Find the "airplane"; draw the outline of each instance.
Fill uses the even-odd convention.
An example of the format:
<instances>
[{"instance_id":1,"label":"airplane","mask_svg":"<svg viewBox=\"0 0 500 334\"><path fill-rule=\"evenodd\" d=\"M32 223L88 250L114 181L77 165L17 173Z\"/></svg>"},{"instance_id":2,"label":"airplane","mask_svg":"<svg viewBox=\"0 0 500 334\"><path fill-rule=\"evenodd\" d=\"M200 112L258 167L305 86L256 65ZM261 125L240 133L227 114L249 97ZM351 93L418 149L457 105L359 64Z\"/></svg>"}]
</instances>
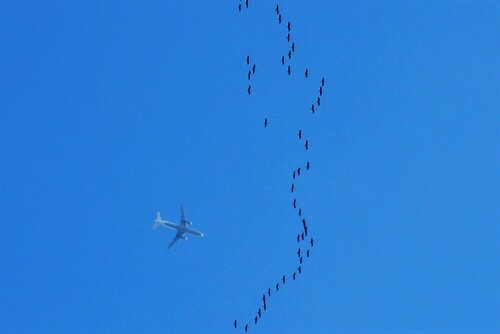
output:
<instances>
[{"instance_id":1,"label":"airplane","mask_svg":"<svg viewBox=\"0 0 500 334\"><path fill-rule=\"evenodd\" d=\"M192 223L192 222L185 219L185 214L182 204L181 207L181 215L180 224L176 224L165 220L162 220L159 212L157 212L156 218L154 222L153 228L156 228L161 225L165 227L177 230L177 232L173 239L169 244L168 249L170 249L178 240L182 238L182 239L187 240L187 233L202 237L204 236L202 232L196 230L189 227Z\"/></svg>"}]
</instances>

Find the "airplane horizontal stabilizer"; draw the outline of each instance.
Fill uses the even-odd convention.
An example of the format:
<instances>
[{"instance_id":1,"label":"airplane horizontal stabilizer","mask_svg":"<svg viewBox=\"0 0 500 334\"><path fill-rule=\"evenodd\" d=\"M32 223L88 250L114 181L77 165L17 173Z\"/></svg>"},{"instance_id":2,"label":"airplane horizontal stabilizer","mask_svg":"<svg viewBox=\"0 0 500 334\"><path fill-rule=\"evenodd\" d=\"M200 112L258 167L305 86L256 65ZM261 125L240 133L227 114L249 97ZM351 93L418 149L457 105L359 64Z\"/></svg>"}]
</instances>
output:
<instances>
[{"instance_id":1,"label":"airplane horizontal stabilizer","mask_svg":"<svg viewBox=\"0 0 500 334\"><path fill-rule=\"evenodd\" d=\"M157 212L157 215L155 220L154 223L153 227L154 229L161 225L161 217L159 212Z\"/></svg>"}]
</instances>

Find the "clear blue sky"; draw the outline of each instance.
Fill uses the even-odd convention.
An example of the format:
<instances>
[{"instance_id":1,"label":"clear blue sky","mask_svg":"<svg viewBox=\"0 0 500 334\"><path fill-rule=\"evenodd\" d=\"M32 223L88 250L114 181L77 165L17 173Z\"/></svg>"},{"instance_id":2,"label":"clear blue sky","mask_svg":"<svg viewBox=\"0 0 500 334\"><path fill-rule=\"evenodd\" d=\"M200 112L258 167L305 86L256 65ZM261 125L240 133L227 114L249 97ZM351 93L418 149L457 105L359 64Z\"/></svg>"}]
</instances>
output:
<instances>
[{"instance_id":1,"label":"clear blue sky","mask_svg":"<svg viewBox=\"0 0 500 334\"><path fill-rule=\"evenodd\" d=\"M286 274L288 279L297 266L297 234L301 225L292 208L291 171L309 159L312 169L297 180L295 193L316 243L298 281L289 281L268 300L268 309L251 333L448 333L500 331L499 106L499 5L493 1L293 1L279 2L284 22L291 21L295 50L290 77L279 61L288 49L285 24L278 25L274 2L252 0L250 8L238 14L236 1L1 1L0 10L0 333L233 333L232 320L252 323L264 292ZM174 232L165 229L151 230L156 210L166 219L178 221L181 202L194 226L206 236L182 241L166 251ZM312 116L309 107L316 99L322 75L327 79L320 109ZM247 93L247 53L257 68L250 97ZM311 147L306 153L296 134L301 128ZM306 81L303 74L306 66L311 74Z\"/></svg>"}]
</instances>

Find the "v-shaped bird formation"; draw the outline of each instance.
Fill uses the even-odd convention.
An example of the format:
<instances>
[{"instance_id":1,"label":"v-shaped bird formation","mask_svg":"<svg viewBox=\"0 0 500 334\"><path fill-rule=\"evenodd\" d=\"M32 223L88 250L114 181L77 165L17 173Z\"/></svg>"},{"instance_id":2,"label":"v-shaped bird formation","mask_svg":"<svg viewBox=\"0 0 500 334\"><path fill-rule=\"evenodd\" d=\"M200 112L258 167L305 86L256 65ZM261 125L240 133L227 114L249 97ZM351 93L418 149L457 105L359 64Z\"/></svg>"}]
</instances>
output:
<instances>
[{"instance_id":1,"label":"v-shaped bird formation","mask_svg":"<svg viewBox=\"0 0 500 334\"><path fill-rule=\"evenodd\" d=\"M311 164L308 159L303 166L298 166L293 169L290 191L292 195L292 207L299 217L299 230L296 237L297 243L299 246L296 254L298 263L296 268L288 277L292 277L293 282L298 280L303 270L303 266L311 254L311 249L314 245L314 237L308 236L309 230L308 220L304 216L303 211L299 204L297 197L296 184L304 167L306 172L311 169ZM280 6L277 4L274 9L277 17L277 24L282 26L282 22L287 22L285 25L286 41L289 46L287 53L282 55L280 61L289 76L293 73L292 68L293 54L300 49L296 45L292 38L292 25L290 21L286 21L282 15ZM281 287L285 286L287 275L283 274L281 278L275 283L273 288L267 286L267 298L265 293L262 294L262 302L257 306L253 318L253 326L258 325L259 320L267 309L267 304L272 298L272 290L279 292L281 282ZM252 91L251 80L256 71L256 66L251 59L249 54L246 58L248 87L247 90L249 96ZM312 116L320 108L326 79L322 77L318 91L319 94L311 105ZM309 151L311 147L310 141L306 137L306 133L301 127L298 131L298 140L303 143L305 151ZM238 319L234 319L233 325L235 329L242 328L246 333L252 327L252 320L244 322L244 326L237 327L239 323ZM264 128L273 127L269 116L263 120ZM308 68L304 68L304 72L301 70L297 73L304 73L306 81L311 74ZM244 0L245 8L249 9L250 5L249 0ZM241 0L238 6L238 11L241 12L243 7Z\"/></svg>"}]
</instances>

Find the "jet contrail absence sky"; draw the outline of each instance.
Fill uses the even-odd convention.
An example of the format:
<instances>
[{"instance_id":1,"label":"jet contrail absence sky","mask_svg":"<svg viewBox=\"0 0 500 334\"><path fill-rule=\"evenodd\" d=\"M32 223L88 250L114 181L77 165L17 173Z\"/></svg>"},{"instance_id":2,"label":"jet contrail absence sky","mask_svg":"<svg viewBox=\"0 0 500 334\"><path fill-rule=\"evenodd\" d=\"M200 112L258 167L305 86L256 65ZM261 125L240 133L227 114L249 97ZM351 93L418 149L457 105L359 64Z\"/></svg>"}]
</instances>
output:
<instances>
[{"instance_id":1,"label":"jet contrail absence sky","mask_svg":"<svg viewBox=\"0 0 500 334\"><path fill-rule=\"evenodd\" d=\"M247 323L249 333L491 333L500 332L499 132L499 4L492 1L289 1L277 2L256 1L196 1L113 1L57 2L1 1L0 6L0 218L0 333L243 333ZM166 249L176 232L164 228L152 229L157 210L163 219L179 223L181 203L193 228L203 232L205 237L189 237ZM307 236L301 239L306 218Z\"/></svg>"}]
</instances>

